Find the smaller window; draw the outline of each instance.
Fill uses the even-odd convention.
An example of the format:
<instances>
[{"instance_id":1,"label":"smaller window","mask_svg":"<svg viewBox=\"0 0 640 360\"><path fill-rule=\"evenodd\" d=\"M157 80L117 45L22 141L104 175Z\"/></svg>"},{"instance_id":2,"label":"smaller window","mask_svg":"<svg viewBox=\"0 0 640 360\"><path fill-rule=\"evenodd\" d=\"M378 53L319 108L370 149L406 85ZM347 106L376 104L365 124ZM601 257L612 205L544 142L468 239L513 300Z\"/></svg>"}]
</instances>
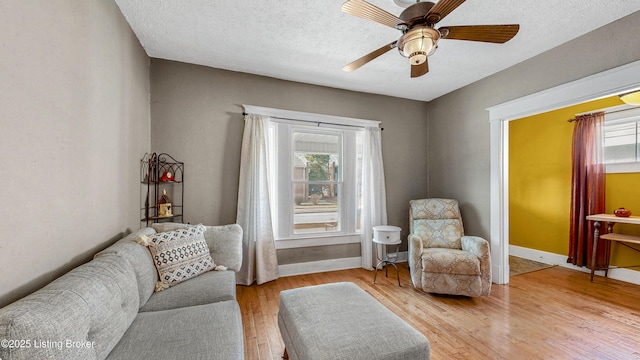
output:
<instances>
[{"instance_id":1,"label":"smaller window","mask_svg":"<svg viewBox=\"0 0 640 360\"><path fill-rule=\"evenodd\" d=\"M318 233L340 231L341 227L340 202L342 181L340 175L340 169L342 149L342 137L340 133L322 134L313 131L293 130L293 152L292 186L294 202L293 209L293 234Z\"/></svg>"},{"instance_id":2,"label":"smaller window","mask_svg":"<svg viewBox=\"0 0 640 360\"><path fill-rule=\"evenodd\" d=\"M638 121L630 121L632 122L627 122L605 125L604 131L605 151L605 164L637 162L638 160Z\"/></svg>"},{"instance_id":3,"label":"smaller window","mask_svg":"<svg viewBox=\"0 0 640 360\"><path fill-rule=\"evenodd\" d=\"M631 109L605 115L604 134L604 161L607 166L607 173L630 172L640 172L640 107Z\"/></svg>"}]
</instances>

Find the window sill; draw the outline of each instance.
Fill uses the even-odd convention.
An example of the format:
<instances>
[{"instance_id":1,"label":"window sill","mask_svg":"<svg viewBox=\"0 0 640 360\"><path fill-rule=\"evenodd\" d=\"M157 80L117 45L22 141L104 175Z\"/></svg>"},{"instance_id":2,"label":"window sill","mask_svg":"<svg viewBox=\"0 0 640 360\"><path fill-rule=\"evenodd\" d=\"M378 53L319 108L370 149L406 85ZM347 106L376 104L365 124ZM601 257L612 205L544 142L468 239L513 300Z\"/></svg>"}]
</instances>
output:
<instances>
[{"instance_id":1,"label":"window sill","mask_svg":"<svg viewBox=\"0 0 640 360\"><path fill-rule=\"evenodd\" d=\"M362 233L356 233L352 234L321 235L312 237L286 238L276 239L275 243L276 249L282 249L297 248L319 246L323 246L356 243L361 243Z\"/></svg>"},{"instance_id":2,"label":"window sill","mask_svg":"<svg viewBox=\"0 0 640 360\"><path fill-rule=\"evenodd\" d=\"M621 173L635 173L640 172L640 162L635 162L631 163L625 163L607 164L606 167L606 173L608 174Z\"/></svg>"}]
</instances>

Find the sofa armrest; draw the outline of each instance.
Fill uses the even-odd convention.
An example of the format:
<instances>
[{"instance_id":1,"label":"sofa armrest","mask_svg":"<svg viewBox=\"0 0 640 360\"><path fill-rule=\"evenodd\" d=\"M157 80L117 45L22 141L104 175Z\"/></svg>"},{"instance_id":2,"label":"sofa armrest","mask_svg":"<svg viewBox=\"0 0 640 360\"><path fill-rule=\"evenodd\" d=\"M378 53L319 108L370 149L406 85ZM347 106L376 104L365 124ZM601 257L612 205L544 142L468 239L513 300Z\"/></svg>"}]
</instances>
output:
<instances>
[{"instance_id":1,"label":"sofa armrest","mask_svg":"<svg viewBox=\"0 0 640 360\"><path fill-rule=\"evenodd\" d=\"M421 289L422 287L421 281L422 271L422 260L423 244L422 240L420 236L414 234L410 234L408 238L408 259L411 277L413 283L415 288Z\"/></svg>"},{"instance_id":2,"label":"sofa armrest","mask_svg":"<svg viewBox=\"0 0 640 360\"><path fill-rule=\"evenodd\" d=\"M210 226L205 226L206 230L204 236L214 261L216 265L222 265L236 272L240 270L242 263L242 250L243 228L238 224L228 224L230 225ZM162 223L155 223L151 226L158 232L172 231L178 229L184 228L191 225L182 223L164 222Z\"/></svg>"},{"instance_id":3,"label":"sofa armrest","mask_svg":"<svg viewBox=\"0 0 640 360\"><path fill-rule=\"evenodd\" d=\"M216 265L222 265L234 271L239 271L242 264L242 248L243 230L239 223L219 226L206 226L206 230L204 234L206 242L209 247L212 257Z\"/></svg>"},{"instance_id":4,"label":"sofa armrest","mask_svg":"<svg viewBox=\"0 0 640 360\"><path fill-rule=\"evenodd\" d=\"M462 250L470 252L479 258L483 291L482 289L482 295L485 296L489 295L491 286L491 259L489 242L485 239L475 236L463 236L461 239Z\"/></svg>"}]
</instances>

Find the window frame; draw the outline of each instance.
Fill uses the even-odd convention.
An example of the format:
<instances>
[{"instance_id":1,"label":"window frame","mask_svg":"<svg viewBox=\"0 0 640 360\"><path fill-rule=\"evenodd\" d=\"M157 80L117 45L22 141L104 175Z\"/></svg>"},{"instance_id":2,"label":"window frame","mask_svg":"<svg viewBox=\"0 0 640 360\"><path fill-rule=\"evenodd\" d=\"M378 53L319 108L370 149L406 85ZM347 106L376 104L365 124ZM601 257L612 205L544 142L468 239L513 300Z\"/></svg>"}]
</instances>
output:
<instances>
[{"instance_id":1,"label":"window frame","mask_svg":"<svg viewBox=\"0 0 640 360\"><path fill-rule=\"evenodd\" d=\"M358 132L364 133L362 128L342 128L334 126L316 126L303 123L295 123L274 119L269 126L273 128L276 151L272 158L274 162L274 183L272 187L273 227L276 244L283 241L293 241L299 244L300 241L308 241L316 245L321 245L360 242L361 230L357 229L356 219L357 203L357 162L356 137ZM338 209L340 228L335 231L308 233L295 233L294 227L293 194L293 163L295 154L294 147L294 137L296 133L327 135L338 135L342 141L340 153L340 179L336 182L342 186L339 195L339 209Z\"/></svg>"},{"instance_id":2,"label":"window frame","mask_svg":"<svg viewBox=\"0 0 640 360\"><path fill-rule=\"evenodd\" d=\"M619 107L615 107L605 114L603 130L603 151L607 151L604 145L604 141L607 125L615 125L627 123L636 123L637 128L640 127L640 107L636 107L625 105ZM640 152L636 151L636 161L632 162L616 163L608 163L605 161L606 174L625 173L635 173L640 172ZM636 133L636 150L640 145L640 135Z\"/></svg>"},{"instance_id":3,"label":"window frame","mask_svg":"<svg viewBox=\"0 0 640 360\"><path fill-rule=\"evenodd\" d=\"M308 126L294 125L289 126L289 138L290 140L289 155L291 159L288 167L289 175L289 184L288 199L283 199L282 202L288 202L289 206L287 209L289 213L290 221L288 228L282 230L288 230L288 238L293 237L314 237L331 234L341 234L348 231L345 225L346 209L344 202L348 194L344 192L348 186L344 178L344 171L342 171L345 166L344 162L345 154L344 136L343 132L333 130ZM319 184L328 184L332 183L338 185L338 202L337 210L338 214L338 229L333 231L302 233L296 233L295 226L295 210L290 210L294 203L293 198L295 185L307 183L310 187L312 183ZM328 181L295 180L293 173L294 163L296 154L295 139L295 134L323 135L336 136L339 140L337 153L339 161L340 172L338 179L332 182Z\"/></svg>"}]
</instances>

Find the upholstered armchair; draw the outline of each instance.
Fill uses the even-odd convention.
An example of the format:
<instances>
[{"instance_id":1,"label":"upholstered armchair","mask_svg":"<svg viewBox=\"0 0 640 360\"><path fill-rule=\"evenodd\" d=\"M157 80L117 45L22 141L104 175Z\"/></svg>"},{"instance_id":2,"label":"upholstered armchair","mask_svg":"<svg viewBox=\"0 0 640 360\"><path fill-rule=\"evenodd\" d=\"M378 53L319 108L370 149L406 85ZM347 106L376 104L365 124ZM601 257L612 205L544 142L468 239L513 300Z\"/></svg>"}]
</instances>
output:
<instances>
[{"instance_id":1,"label":"upholstered armchair","mask_svg":"<svg viewBox=\"0 0 640 360\"><path fill-rule=\"evenodd\" d=\"M491 287L491 270L490 247L488 241L482 238L474 236L465 236L461 217L457 201L449 199L424 199L410 201L410 233L408 238L409 262L411 276L414 287L430 293L435 293L457 295L464 295L472 297L489 295Z\"/></svg>"}]
</instances>

